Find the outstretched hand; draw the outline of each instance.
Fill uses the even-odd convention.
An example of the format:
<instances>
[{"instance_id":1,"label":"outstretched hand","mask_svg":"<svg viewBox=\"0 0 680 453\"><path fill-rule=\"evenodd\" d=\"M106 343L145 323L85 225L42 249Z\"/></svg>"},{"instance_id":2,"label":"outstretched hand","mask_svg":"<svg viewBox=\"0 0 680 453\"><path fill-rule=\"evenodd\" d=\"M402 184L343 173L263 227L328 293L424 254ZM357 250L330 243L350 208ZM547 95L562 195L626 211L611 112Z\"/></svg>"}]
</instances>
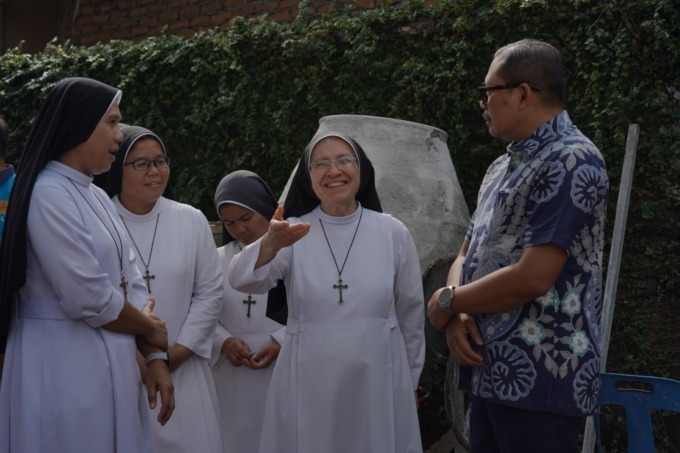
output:
<instances>
[{"instance_id":1,"label":"outstretched hand","mask_svg":"<svg viewBox=\"0 0 680 453\"><path fill-rule=\"evenodd\" d=\"M310 230L310 224L306 223L301 223L291 224L283 219L284 207L279 204L270 222L269 230L266 235L269 243L280 249L292 245L307 234Z\"/></svg>"},{"instance_id":2,"label":"outstretched hand","mask_svg":"<svg viewBox=\"0 0 680 453\"><path fill-rule=\"evenodd\" d=\"M290 246L309 233L311 227L309 223L296 223L292 224L282 218L284 211L283 206L279 205L270 221L269 229L262 238L261 242L260 251L255 269L269 262L282 248Z\"/></svg>"}]
</instances>

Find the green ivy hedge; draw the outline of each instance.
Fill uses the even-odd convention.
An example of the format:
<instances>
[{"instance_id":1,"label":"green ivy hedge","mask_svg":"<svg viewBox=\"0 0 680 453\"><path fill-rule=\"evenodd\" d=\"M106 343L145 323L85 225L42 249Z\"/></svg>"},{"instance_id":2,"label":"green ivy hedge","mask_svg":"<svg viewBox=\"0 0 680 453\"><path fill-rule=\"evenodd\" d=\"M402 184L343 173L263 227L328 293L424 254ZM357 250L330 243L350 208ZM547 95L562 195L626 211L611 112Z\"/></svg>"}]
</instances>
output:
<instances>
[{"instance_id":1,"label":"green ivy hedge","mask_svg":"<svg viewBox=\"0 0 680 453\"><path fill-rule=\"evenodd\" d=\"M200 207L211 220L217 218L211 201L217 181L228 172L242 167L258 172L279 192L308 140L317 129L319 117L336 114L356 114L392 117L431 125L447 131L449 148L468 205L474 209L476 192L486 167L504 148L505 144L490 137L482 120L475 87L482 83L496 47L528 36L549 41L561 49L569 84L567 107L573 120L602 150L611 176L610 232L613 224L628 124L639 123L641 130L608 366L609 370L680 378L680 348L677 337L680 278L680 91L680 2L659 0L498 0L494 1L444 0L428 7L419 1L403 2L373 10L348 12L340 6L320 18L301 14L292 24L234 18L228 31L207 31L188 39L165 34L136 43L118 40L89 47L51 43L38 55L25 55L19 46L0 56L0 111L12 126L10 160L17 160L28 135L30 124L47 91L62 78L75 75L95 78L123 89L123 121L148 127L166 139L172 159L172 182L179 200Z\"/></svg>"}]
</instances>

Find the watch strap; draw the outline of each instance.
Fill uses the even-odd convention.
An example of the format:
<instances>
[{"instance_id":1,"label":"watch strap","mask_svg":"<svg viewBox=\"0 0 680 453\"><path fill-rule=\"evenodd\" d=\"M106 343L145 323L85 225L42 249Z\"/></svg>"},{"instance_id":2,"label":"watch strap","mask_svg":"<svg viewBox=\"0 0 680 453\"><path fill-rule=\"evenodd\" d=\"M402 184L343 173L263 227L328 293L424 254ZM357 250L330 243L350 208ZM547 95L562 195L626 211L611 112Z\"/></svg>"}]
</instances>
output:
<instances>
[{"instance_id":1,"label":"watch strap","mask_svg":"<svg viewBox=\"0 0 680 453\"><path fill-rule=\"evenodd\" d=\"M169 368L170 363L169 362L169 356L168 352L155 352L147 355L144 360L145 360L145 364L148 365L151 361L156 360L164 360L167 364Z\"/></svg>"}]
</instances>

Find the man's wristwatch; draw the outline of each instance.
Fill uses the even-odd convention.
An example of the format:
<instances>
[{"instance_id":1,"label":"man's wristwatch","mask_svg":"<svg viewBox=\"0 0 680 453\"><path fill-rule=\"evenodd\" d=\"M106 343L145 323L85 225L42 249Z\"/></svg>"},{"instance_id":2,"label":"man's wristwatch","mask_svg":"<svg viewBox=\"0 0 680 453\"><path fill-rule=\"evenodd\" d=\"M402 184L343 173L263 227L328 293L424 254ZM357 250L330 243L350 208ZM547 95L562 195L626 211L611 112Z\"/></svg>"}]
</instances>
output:
<instances>
[{"instance_id":1,"label":"man's wristwatch","mask_svg":"<svg viewBox=\"0 0 680 453\"><path fill-rule=\"evenodd\" d=\"M155 352L150 354L145 357L145 365L148 365L151 361L156 360L164 360L168 366L169 367L170 365L169 360L169 356L168 352Z\"/></svg>"},{"instance_id":2,"label":"man's wristwatch","mask_svg":"<svg viewBox=\"0 0 680 453\"><path fill-rule=\"evenodd\" d=\"M455 311L451 307L452 302L455 298L455 292L456 286L446 286L441 290L439 297L439 306L442 310L451 315L455 314Z\"/></svg>"}]
</instances>

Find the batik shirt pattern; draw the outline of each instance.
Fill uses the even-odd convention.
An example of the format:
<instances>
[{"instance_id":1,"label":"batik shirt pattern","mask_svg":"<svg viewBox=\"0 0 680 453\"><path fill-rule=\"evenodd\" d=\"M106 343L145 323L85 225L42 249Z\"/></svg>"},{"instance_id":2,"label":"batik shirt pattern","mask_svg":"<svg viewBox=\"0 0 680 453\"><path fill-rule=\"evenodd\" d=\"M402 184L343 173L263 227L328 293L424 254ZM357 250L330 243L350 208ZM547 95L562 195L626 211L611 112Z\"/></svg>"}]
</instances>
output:
<instances>
[{"instance_id":1,"label":"batik shirt pattern","mask_svg":"<svg viewBox=\"0 0 680 453\"><path fill-rule=\"evenodd\" d=\"M485 399L526 409L576 416L592 413L596 403L600 365L600 333L602 271L605 219L609 180L599 149L572 124L567 112L563 112L542 125L528 139L510 144L505 155L498 158L488 169L478 195L478 204L465 239L470 243L461 278L463 284L477 280L501 268L518 262L525 248L550 243L556 244L567 252L568 259L556 282L544 296L508 311L475 316L485 341L482 351L484 366L472 368L470 385L473 393Z\"/></svg>"}]
</instances>

